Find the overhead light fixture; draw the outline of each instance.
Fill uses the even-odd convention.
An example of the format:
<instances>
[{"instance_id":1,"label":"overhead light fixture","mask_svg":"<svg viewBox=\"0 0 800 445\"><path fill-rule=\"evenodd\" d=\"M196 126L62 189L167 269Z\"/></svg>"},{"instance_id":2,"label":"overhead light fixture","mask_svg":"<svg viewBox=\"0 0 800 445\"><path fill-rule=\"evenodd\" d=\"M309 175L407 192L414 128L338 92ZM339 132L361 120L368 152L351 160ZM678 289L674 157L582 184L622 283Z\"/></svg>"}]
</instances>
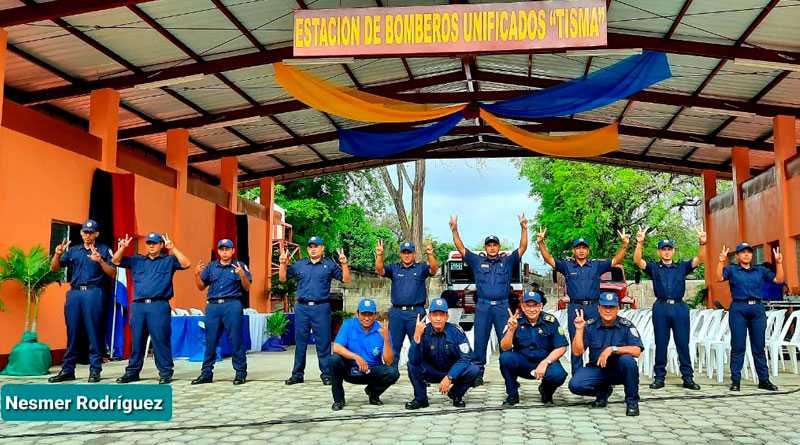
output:
<instances>
[{"instance_id":1,"label":"overhead light fixture","mask_svg":"<svg viewBox=\"0 0 800 445\"><path fill-rule=\"evenodd\" d=\"M739 117L755 117L758 115L755 113L735 110L723 109L708 108L704 107L697 107L695 106L690 108L698 112L708 114L712 114L725 115Z\"/></svg>"},{"instance_id":2,"label":"overhead light fixture","mask_svg":"<svg viewBox=\"0 0 800 445\"><path fill-rule=\"evenodd\" d=\"M796 64L779 62L765 61L748 59L744 59L734 58L734 65L739 66L743 66L761 68L765 68L769 69L778 70L795 71L800 72L800 64Z\"/></svg>"},{"instance_id":3,"label":"overhead light fixture","mask_svg":"<svg viewBox=\"0 0 800 445\"><path fill-rule=\"evenodd\" d=\"M337 58L333 57L321 58L298 58L284 59L283 63L287 65L318 65L341 64L351 64L355 63L355 59L352 57L341 57Z\"/></svg>"},{"instance_id":4,"label":"overhead light fixture","mask_svg":"<svg viewBox=\"0 0 800 445\"><path fill-rule=\"evenodd\" d=\"M576 56L626 56L637 55L642 53L642 48L632 48L630 49L607 49L585 50L578 50L566 51L565 55Z\"/></svg>"},{"instance_id":5,"label":"overhead light fixture","mask_svg":"<svg viewBox=\"0 0 800 445\"><path fill-rule=\"evenodd\" d=\"M138 84L133 87L139 89L158 89L158 88L193 82L201 80L206 76L202 73L192 75L160 80L151 82Z\"/></svg>"},{"instance_id":6,"label":"overhead light fixture","mask_svg":"<svg viewBox=\"0 0 800 445\"><path fill-rule=\"evenodd\" d=\"M253 116L239 119L215 122L202 127L208 129L220 128L251 123L257 122L261 120L261 116Z\"/></svg>"}]
</instances>

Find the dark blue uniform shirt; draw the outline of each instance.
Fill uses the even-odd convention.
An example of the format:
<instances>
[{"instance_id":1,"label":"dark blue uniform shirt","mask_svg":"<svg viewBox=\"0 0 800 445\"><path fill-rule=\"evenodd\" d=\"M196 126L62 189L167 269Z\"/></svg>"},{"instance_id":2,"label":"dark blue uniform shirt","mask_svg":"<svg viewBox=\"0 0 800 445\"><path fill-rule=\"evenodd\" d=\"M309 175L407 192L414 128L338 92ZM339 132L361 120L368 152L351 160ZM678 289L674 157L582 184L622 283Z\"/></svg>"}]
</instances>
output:
<instances>
[{"instance_id":1,"label":"dark blue uniform shirt","mask_svg":"<svg viewBox=\"0 0 800 445\"><path fill-rule=\"evenodd\" d=\"M655 296L659 299L669 299L678 301L682 301L685 293L685 277L694 270L691 259L667 265L660 261L656 262L646 262L645 272L651 277Z\"/></svg>"},{"instance_id":2,"label":"dark blue uniform shirt","mask_svg":"<svg viewBox=\"0 0 800 445\"><path fill-rule=\"evenodd\" d=\"M391 279L392 283L391 290L391 303L394 305L425 305L427 298L426 278L430 276L430 267L425 263L415 263L406 268L401 262L384 266L384 276Z\"/></svg>"},{"instance_id":3,"label":"dark blue uniform shirt","mask_svg":"<svg viewBox=\"0 0 800 445\"><path fill-rule=\"evenodd\" d=\"M464 260L472 269L476 285L478 300L506 301L508 299L510 290L513 270L519 265L520 259L518 249L514 249L512 253L504 256L497 256L493 258L476 254L467 249L465 251Z\"/></svg>"},{"instance_id":4,"label":"dark blue uniform shirt","mask_svg":"<svg viewBox=\"0 0 800 445\"><path fill-rule=\"evenodd\" d=\"M247 280L252 282L252 276L249 270L245 264L233 259L231 263L225 265L221 264L219 260L213 261L205 268L200 277L203 282L208 286L208 298L237 297L242 296L245 291L239 276L232 265L237 264L244 269Z\"/></svg>"},{"instance_id":5,"label":"dark blue uniform shirt","mask_svg":"<svg viewBox=\"0 0 800 445\"><path fill-rule=\"evenodd\" d=\"M751 299L761 299L763 291L764 283L773 281L775 277L775 273L763 266L753 265L749 268L744 268L737 264L725 266L723 270L723 278L729 282L730 289L733 301L741 301Z\"/></svg>"},{"instance_id":6,"label":"dark blue uniform shirt","mask_svg":"<svg viewBox=\"0 0 800 445\"><path fill-rule=\"evenodd\" d=\"M461 328L451 323L446 323L443 332L438 333L434 331L432 325L428 324L424 331L419 344L412 342L409 354L409 361L416 363L422 362L441 372L446 372L451 380L459 377L467 367L471 365L472 355L470 346L466 336Z\"/></svg>"},{"instance_id":7,"label":"dark blue uniform shirt","mask_svg":"<svg viewBox=\"0 0 800 445\"><path fill-rule=\"evenodd\" d=\"M342 270L339 265L329 258L323 257L319 262L313 263L307 258L302 259L291 265L288 269L287 273L288 277L297 277L298 281L298 285L296 293L297 298L309 301L315 301L329 299L331 283L332 279L342 280Z\"/></svg>"},{"instance_id":8,"label":"dark blue uniform shirt","mask_svg":"<svg viewBox=\"0 0 800 445\"><path fill-rule=\"evenodd\" d=\"M514 334L512 350L522 354L532 361L540 361L547 357L554 349L567 346L568 342L564 334L564 330L553 315L542 312L534 326L523 314L519 319L517 329Z\"/></svg>"},{"instance_id":9,"label":"dark blue uniform shirt","mask_svg":"<svg viewBox=\"0 0 800 445\"><path fill-rule=\"evenodd\" d=\"M590 259L582 266L577 263L574 259L570 258L565 260L555 260L555 269L565 277L567 292L571 302L590 300L598 300L600 293L600 277L602 274L610 271L612 267L611 260L604 260Z\"/></svg>"},{"instance_id":10,"label":"dark blue uniform shirt","mask_svg":"<svg viewBox=\"0 0 800 445\"><path fill-rule=\"evenodd\" d=\"M183 269L177 259L174 255L166 255L162 253L157 257L153 259L143 255L136 255L123 258L120 263L120 267L131 269L133 278L134 290L135 296L134 301L148 298L165 299L169 299L174 295L173 286L173 276L175 271Z\"/></svg>"},{"instance_id":11,"label":"dark blue uniform shirt","mask_svg":"<svg viewBox=\"0 0 800 445\"><path fill-rule=\"evenodd\" d=\"M607 347L612 346L622 347L623 346L637 346L643 350L643 345L638 331L630 320L618 316L612 325L608 326L604 326L601 319L587 320L584 332L584 347L589 347L589 363L596 363L599 356Z\"/></svg>"},{"instance_id":12,"label":"dark blue uniform shirt","mask_svg":"<svg viewBox=\"0 0 800 445\"><path fill-rule=\"evenodd\" d=\"M71 278L70 283L73 289L79 286L100 286L107 275L104 273L100 264L88 258L92 251L86 249L82 243L81 245L70 247L60 258L59 263L61 267L69 267L71 272ZM95 248L101 256L103 260L110 263L111 259L111 253L107 246L100 244L96 244Z\"/></svg>"},{"instance_id":13,"label":"dark blue uniform shirt","mask_svg":"<svg viewBox=\"0 0 800 445\"><path fill-rule=\"evenodd\" d=\"M353 317L344 321L334 341L336 343L346 348L350 351L360 356L367 362L369 366L375 366L383 363L384 339L380 332L381 323L375 321L368 332L365 332L357 318Z\"/></svg>"}]
</instances>

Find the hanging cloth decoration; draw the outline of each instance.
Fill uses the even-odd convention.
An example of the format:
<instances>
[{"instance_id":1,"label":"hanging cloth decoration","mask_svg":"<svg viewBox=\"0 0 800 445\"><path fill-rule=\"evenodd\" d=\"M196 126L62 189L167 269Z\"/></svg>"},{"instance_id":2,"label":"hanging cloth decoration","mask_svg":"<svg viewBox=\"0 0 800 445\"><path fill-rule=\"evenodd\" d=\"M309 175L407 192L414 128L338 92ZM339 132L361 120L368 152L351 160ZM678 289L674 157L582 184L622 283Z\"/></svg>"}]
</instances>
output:
<instances>
[{"instance_id":1,"label":"hanging cloth decoration","mask_svg":"<svg viewBox=\"0 0 800 445\"><path fill-rule=\"evenodd\" d=\"M501 119L482 109L479 116L502 135L522 147L535 152L560 157L592 157L618 150L619 146L618 124L614 123L596 130L569 136L544 136L536 134L506 123Z\"/></svg>"},{"instance_id":2,"label":"hanging cloth decoration","mask_svg":"<svg viewBox=\"0 0 800 445\"><path fill-rule=\"evenodd\" d=\"M427 144L436 140L450 131L464 118L462 112L458 112L431 125L406 131L387 133L383 133L338 129L340 151L354 156L368 158L378 158L387 157L407 151Z\"/></svg>"},{"instance_id":3,"label":"hanging cloth decoration","mask_svg":"<svg viewBox=\"0 0 800 445\"><path fill-rule=\"evenodd\" d=\"M396 123L428 121L450 115L463 109L465 105L446 106L442 107L413 103L384 97L360 91L356 89L337 85L281 63L273 63L276 81L288 92L298 100L313 108L326 113L341 117L364 122L383 123Z\"/></svg>"},{"instance_id":4,"label":"hanging cloth decoration","mask_svg":"<svg viewBox=\"0 0 800 445\"><path fill-rule=\"evenodd\" d=\"M639 55L634 55L612 65L599 70L585 77L569 81L516 98L491 104L480 104L483 108L496 115L512 118L536 118L566 116L605 106L627 97L671 76L667 57L664 53L654 52L645 52Z\"/></svg>"}]
</instances>

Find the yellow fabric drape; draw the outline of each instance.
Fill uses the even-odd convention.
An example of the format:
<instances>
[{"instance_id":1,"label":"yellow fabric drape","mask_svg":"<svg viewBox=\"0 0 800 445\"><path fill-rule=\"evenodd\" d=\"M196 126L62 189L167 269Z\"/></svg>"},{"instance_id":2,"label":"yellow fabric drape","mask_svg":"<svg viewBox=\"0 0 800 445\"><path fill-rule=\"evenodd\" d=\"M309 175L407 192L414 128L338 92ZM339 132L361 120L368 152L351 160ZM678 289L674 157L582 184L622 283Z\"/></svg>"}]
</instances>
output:
<instances>
[{"instance_id":1,"label":"yellow fabric drape","mask_svg":"<svg viewBox=\"0 0 800 445\"><path fill-rule=\"evenodd\" d=\"M572 157L576 158L597 156L618 150L619 144L618 124L614 123L596 130L569 136L544 136L533 133L503 122L501 119L485 110L481 109L480 114L481 118L494 128L502 135L524 148L540 153L560 157Z\"/></svg>"},{"instance_id":2,"label":"yellow fabric drape","mask_svg":"<svg viewBox=\"0 0 800 445\"><path fill-rule=\"evenodd\" d=\"M431 120L450 115L463 109L466 105L461 105L438 107L392 99L360 91L356 89L337 85L281 63L273 63L277 83L298 100L317 110L338 116L364 122L383 123L415 122Z\"/></svg>"}]
</instances>

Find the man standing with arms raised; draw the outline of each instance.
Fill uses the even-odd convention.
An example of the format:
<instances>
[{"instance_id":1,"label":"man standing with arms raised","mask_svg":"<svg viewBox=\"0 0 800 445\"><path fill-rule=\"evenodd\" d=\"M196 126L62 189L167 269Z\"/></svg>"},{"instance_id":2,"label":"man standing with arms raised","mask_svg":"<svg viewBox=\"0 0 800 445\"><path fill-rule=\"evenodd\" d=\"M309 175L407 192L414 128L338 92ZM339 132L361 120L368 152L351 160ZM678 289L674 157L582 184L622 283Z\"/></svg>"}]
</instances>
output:
<instances>
[{"instance_id":1,"label":"man standing with arms raised","mask_svg":"<svg viewBox=\"0 0 800 445\"><path fill-rule=\"evenodd\" d=\"M450 225L455 246L466 263L471 267L476 287L476 302L474 327L475 333L475 343L473 361L481 368L481 373L476 382L476 386L482 385L486 359L486 352L492 326L498 339L502 338L504 329L508 320L508 298L511 285L513 270L519 267L520 261L527 248L528 242L528 221L523 213L518 216L521 229L520 246L508 255L500 256L500 242L498 236L492 235L485 238L484 247L486 256L478 255L466 248L459 235L457 216L451 216Z\"/></svg>"}]
</instances>

